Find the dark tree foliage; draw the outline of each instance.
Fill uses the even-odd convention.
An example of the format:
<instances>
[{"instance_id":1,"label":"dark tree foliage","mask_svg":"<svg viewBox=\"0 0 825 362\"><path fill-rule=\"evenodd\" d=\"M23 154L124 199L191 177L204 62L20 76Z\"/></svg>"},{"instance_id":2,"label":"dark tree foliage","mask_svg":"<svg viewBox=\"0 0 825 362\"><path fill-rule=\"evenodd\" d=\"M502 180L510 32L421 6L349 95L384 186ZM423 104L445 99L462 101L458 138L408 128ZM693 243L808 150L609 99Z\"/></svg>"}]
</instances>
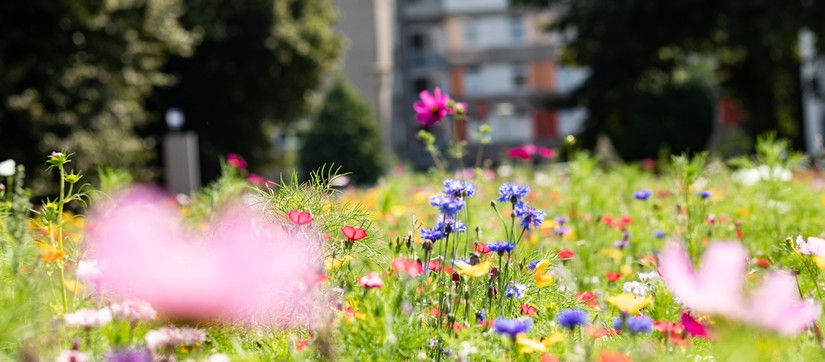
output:
<instances>
[{"instance_id":1,"label":"dark tree foliage","mask_svg":"<svg viewBox=\"0 0 825 362\"><path fill-rule=\"evenodd\" d=\"M73 165L91 173L98 166L126 167L139 170L152 156L152 141L135 135L134 128L150 120L142 105L154 86L166 84L172 80L160 70L169 54L187 55L191 53L194 37L180 26L177 20L182 10L180 0L137 0L133 1L75 0L53 0L47 1L0 1L0 159L12 158L26 166L35 178L33 185L37 194L44 192L42 167L47 154L54 150L66 149L78 154ZM137 176L152 177L146 173Z\"/></svg>"},{"instance_id":2,"label":"dark tree foliage","mask_svg":"<svg viewBox=\"0 0 825 362\"><path fill-rule=\"evenodd\" d=\"M186 0L187 11L182 18L182 23L203 36L192 57L175 57L170 60L164 70L177 76L178 83L171 87L159 89L150 105L160 112L169 107L180 107L186 115L186 129L196 131L199 136L202 170L206 181L219 176L219 158L229 153L241 154L250 162L250 168L260 170L272 165L276 155L272 145L272 129L274 125L292 121L307 113L310 99L329 69L333 66L341 50L341 41L332 27L336 14L333 0ZM163 133L163 128L155 128L154 133Z\"/></svg>"},{"instance_id":3,"label":"dark tree foliage","mask_svg":"<svg viewBox=\"0 0 825 362\"><path fill-rule=\"evenodd\" d=\"M300 164L305 172L316 170L324 166L328 168L333 165L342 167L341 172L350 172L354 182L365 184L375 183L383 171L383 157L379 124L370 106L343 79L337 79L327 95L319 114L313 119L311 128L302 138L303 142L300 152Z\"/></svg>"},{"instance_id":4,"label":"dark tree foliage","mask_svg":"<svg viewBox=\"0 0 825 362\"><path fill-rule=\"evenodd\" d=\"M746 0L510 0L513 5L550 7L558 11L559 17L549 30L559 31L570 40L562 51L562 59L570 63L588 67L593 75L566 101L584 105L591 112L584 135L585 143L593 144L597 133L602 132L611 113L621 105L613 102L623 94L637 93L640 82L653 74L662 75L664 83L679 83L675 76L690 56L698 54L711 57L717 62L716 81L739 102L745 113L746 127L753 136L773 129L801 144L801 105L798 48L798 34L801 29L809 29L819 37L818 50L825 50L825 0Z\"/></svg>"}]
</instances>

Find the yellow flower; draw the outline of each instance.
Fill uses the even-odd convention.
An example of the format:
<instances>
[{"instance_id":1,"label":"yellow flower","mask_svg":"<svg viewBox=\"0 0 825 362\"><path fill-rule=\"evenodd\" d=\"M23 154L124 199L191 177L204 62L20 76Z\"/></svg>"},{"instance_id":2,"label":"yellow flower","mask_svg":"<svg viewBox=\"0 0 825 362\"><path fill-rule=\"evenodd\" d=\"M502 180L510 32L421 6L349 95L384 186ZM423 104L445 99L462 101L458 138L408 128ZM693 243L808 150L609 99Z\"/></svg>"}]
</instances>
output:
<instances>
[{"instance_id":1,"label":"yellow flower","mask_svg":"<svg viewBox=\"0 0 825 362\"><path fill-rule=\"evenodd\" d=\"M41 254L41 258L44 262L49 263L53 262L57 260L63 259L67 256L65 252L54 247L50 243L39 242L35 244L39 250Z\"/></svg>"},{"instance_id":2,"label":"yellow flower","mask_svg":"<svg viewBox=\"0 0 825 362\"><path fill-rule=\"evenodd\" d=\"M535 274L534 279L535 277L536 286L540 288L551 285L553 281L553 278L545 273L546 268L549 264L549 259L543 259L536 265L535 270Z\"/></svg>"},{"instance_id":3,"label":"yellow flower","mask_svg":"<svg viewBox=\"0 0 825 362\"><path fill-rule=\"evenodd\" d=\"M64 280L64 284L67 290L68 291L72 293L77 293L83 290L85 287L83 284L75 280L70 280L66 279L68 280Z\"/></svg>"},{"instance_id":4,"label":"yellow flower","mask_svg":"<svg viewBox=\"0 0 825 362\"><path fill-rule=\"evenodd\" d=\"M546 352L547 348L565 339L562 333L556 333L540 341L531 339L524 333L521 333L516 336L516 343L521 346L520 351L521 353L525 353Z\"/></svg>"},{"instance_id":5,"label":"yellow flower","mask_svg":"<svg viewBox=\"0 0 825 362\"><path fill-rule=\"evenodd\" d=\"M647 297L640 298L635 295L631 293L622 293L608 298L608 302L612 304L622 311L630 315L636 315L639 311L650 303L651 299Z\"/></svg>"},{"instance_id":6,"label":"yellow flower","mask_svg":"<svg viewBox=\"0 0 825 362\"><path fill-rule=\"evenodd\" d=\"M825 257L819 256L814 255L813 258L814 263L821 269L825 269Z\"/></svg>"},{"instance_id":7,"label":"yellow flower","mask_svg":"<svg viewBox=\"0 0 825 362\"><path fill-rule=\"evenodd\" d=\"M622 275L626 277L632 274L632 269L629 265L625 264L622 264L620 268L620 273L621 271Z\"/></svg>"},{"instance_id":8,"label":"yellow flower","mask_svg":"<svg viewBox=\"0 0 825 362\"><path fill-rule=\"evenodd\" d=\"M336 270L351 260L353 258L352 257L348 255L340 259L336 259L330 258L326 259L324 263L325 269L330 270Z\"/></svg>"},{"instance_id":9,"label":"yellow flower","mask_svg":"<svg viewBox=\"0 0 825 362\"><path fill-rule=\"evenodd\" d=\"M491 268L490 261L486 261L481 263L474 266L468 264L463 262L457 262L456 265L459 269L458 273L464 275L474 278L486 276L489 272Z\"/></svg>"},{"instance_id":10,"label":"yellow flower","mask_svg":"<svg viewBox=\"0 0 825 362\"><path fill-rule=\"evenodd\" d=\"M614 248L610 248L608 249L604 249L599 252L601 254L609 257L613 259L616 263L620 262L623 256L623 252L619 250Z\"/></svg>"}]
</instances>

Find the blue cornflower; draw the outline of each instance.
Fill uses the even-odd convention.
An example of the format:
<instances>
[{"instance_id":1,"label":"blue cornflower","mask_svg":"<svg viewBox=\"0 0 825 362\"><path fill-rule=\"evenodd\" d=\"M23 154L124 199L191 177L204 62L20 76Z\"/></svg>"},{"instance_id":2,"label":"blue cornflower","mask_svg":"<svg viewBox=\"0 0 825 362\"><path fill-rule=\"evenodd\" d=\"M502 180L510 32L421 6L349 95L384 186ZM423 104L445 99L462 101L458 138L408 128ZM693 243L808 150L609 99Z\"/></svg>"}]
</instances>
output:
<instances>
[{"instance_id":1,"label":"blue cornflower","mask_svg":"<svg viewBox=\"0 0 825 362\"><path fill-rule=\"evenodd\" d=\"M512 319L504 318L500 317L495 319L495 328L496 332L510 336L511 338L515 338L519 333L525 333L531 328L532 324L532 320L528 318Z\"/></svg>"},{"instance_id":2,"label":"blue cornflower","mask_svg":"<svg viewBox=\"0 0 825 362\"><path fill-rule=\"evenodd\" d=\"M665 233L664 232L660 230L657 230L653 232L654 237L655 237L660 239L665 237Z\"/></svg>"},{"instance_id":3,"label":"blue cornflower","mask_svg":"<svg viewBox=\"0 0 825 362\"><path fill-rule=\"evenodd\" d=\"M622 249L628 246L629 246L629 241L625 240L617 240L619 241L614 241L614 246L617 248Z\"/></svg>"},{"instance_id":4,"label":"blue cornflower","mask_svg":"<svg viewBox=\"0 0 825 362\"><path fill-rule=\"evenodd\" d=\"M634 317L630 317L626 315L619 316L621 317L616 317L613 321L613 328L618 331L622 330L622 320L625 319L625 325L628 331L632 334L644 333L648 333L652 331L653 320L649 316L639 315Z\"/></svg>"},{"instance_id":5,"label":"blue cornflower","mask_svg":"<svg viewBox=\"0 0 825 362\"><path fill-rule=\"evenodd\" d=\"M708 199L712 197L712 193L710 191L706 190L702 191L697 194L703 199Z\"/></svg>"},{"instance_id":6,"label":"blue cornflower","mask_svg":"<svg viewBox=\"0 0 825 362\"><path fill-rule=\"evenodd\" d=\"M523 284L516 284L514 285L509 285L506 290L505 293L505 297L509 298L513 298L520 299L524 297L527 286Z\"/></svg>"},{"instance_id":7,"label":"blue cornflower","mask_svg":"<svg viewBox=\"0 0 825 362\"><path fill-rule=\"evenodd\" d=\"M521 218L521 224L524 229L530 230L531 225L534 227L540 227L543 222L546 215L546 212L542 210L538 210L531 207L524 206L516 209L515 212L517 217Z\"/></svg>"},{"instance_id":8,"label":"blue cornflower","mask_svg":"<svg viewBox=\"0 0 825 362\"><path fill-rule=\"evenodd\" d=\"M473 197L476 191L475 186L467 182L463 182L458 180L450 179L444 180L444 189L443 193L448 196L455 198Z\"/></svg>"},{"instance_id":9,"label":"blue cornflower","mask_svg":"<svg viewBox=\"0 0 825 362\"><path fill-rule=\"evenodd\" d=\"M436 228L440 230L444 230L445 234L453 233L466 232L466 226L463 222L456 220L452 218L440 218L436 224Z\"/></svg>"},{"instance_id":10,"label":"blue cornflower","mask_svg":"<svg viewBox=\"0 0 825 362\"><path fill-rule=\"evenodd\" d=\"M422 239L429 240L434 242L441 239L445 236L443 231L440 228L436 227L432 229L425 229L423 227L420 231L420 236Z\"/></svg>"},{"instance_id":11,"label":"blue cornflower","mask_svg":"<svg viewBox=\"0 0 825 362\"><path fill-rule=\"evenodd\" d=\"M501 196L497 199L499 203L500 202L511 202L515 206L519 206L523 202L523 198L530 192L530 186L520 186L504 183L506 184L501 185L498 191Z\"/></svg>"},{"instance_id":12,"label":"blue cornflower","mask_svg":"<svg viewBox=\"0 0 825 362\"><path fill-rule=\"evenodd\" d=\"M152 362L153 360L152 352L149 349L145 348L144 349L126 350L115 350L111 351L106 354L106 360L112 362Z\"/></svg>"},{"instance_id":13,"label":"blue cornflower","mask_svg":"<svg viewBox=\"0 0 825 362\"><path fill-rule=\"evenodd\" d=\"M476 317L478 322L481 322L485 320L486 316L485 308L484 310L483 308L478 312L476 313Z\"/></svg>"},{"instance_id":14,"label":"blue cornflower","mask_svg":"<svg viewBox=\"0 0 825 362\"><path fill-rule=\"evenodd\" d=\"M645 189L637 191L634 194L634 198L638 200L645 200L649 199L652 195L652 191L648 189Z\"/></svg>"},{"instance_id":15,"label":"blue cornflower","mask_svg":"<svg viewBox=\"0 0 825 362\"><path fill-rule=\"evenodd\" d=\"M442 214L451 217L455 216L464 208L465 204L463 200L458 200L441 195L437 195L430 198L430 203L431 205L439 208Z\"/></svg>"},{"instance_id":16,"label":"blue cornflower","mask_svg":"<svg viewBox=\"0 0 825 362\"><path fill-rule=\"evenodd\" d=\"M515 247L515 244L510 242L504 241L498 241L496 242L491 242L486 244L487 248L492 252L496 252L500 254L507 253L511 252Z\"/></svg>"},{"instance_id":17,"label":"blue cornflower","mask_svg":"<svg viewBox=\"0 0 825 362\"><path fill-rule=\"evenodd\" d=\"M540 260L536 260L528 263L528 267L531 271L535 269L538 263L542 261Z\"/></svg>"},{"instance_id":18,"label":"blue cornflower","mask_svg":"<svg viewBox=\"0 0 825 362\"><path fill-rule=\"evenodd\" d=\"M572 329L580 325L585 325L589 323L588 318L587 312L583 310L579 309L563 309L557 316L556 321L561 325L569 329Z\"/></svg>"}]
</instances>

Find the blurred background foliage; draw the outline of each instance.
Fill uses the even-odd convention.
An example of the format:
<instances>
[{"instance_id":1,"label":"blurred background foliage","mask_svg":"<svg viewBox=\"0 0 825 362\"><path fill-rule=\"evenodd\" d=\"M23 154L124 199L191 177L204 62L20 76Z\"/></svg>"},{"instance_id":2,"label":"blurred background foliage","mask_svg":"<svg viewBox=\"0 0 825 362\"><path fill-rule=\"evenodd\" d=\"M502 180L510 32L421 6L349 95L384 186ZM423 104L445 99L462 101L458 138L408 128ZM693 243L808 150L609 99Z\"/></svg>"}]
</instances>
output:
<instances>
[{"instance_id":1,"label":"blurred background foliage","mask_svg":"<svg viewBox=\"0 0 825 362\"><path fill-rule=\"evenodd\" d=\"M59 0L25 2L3 2L0 6L0 94L0 154L15 159L33 172L35 193L46 192L45 174L40 171L44 156L54 150L67 149L77 153L78 168L92 170L98 167L128 168L140 181L157 178L158 137L167 131L161 119L167 107L179 107L187 114L186 128L199 132L204 175L207 181L219 174L218 156L233 152L245 155L257 168L272 164L271 126L292 121L307 113L312 93L339 56L342 43L332 27L336 13L330 0L266 0L244 1L200 0Z\"/></svg>"},{"instance_id":2,"label":"blurred background foliage","mask_svg":"<svg viewBox=\"0 0 825 362\"><path fill-rule=\"evenodd\" d=\"M698 91L696 80L688 77L692 61L698 57L710 60L714 76L705 79L707 91L714 95L730 95L744 112L744 125L751 137L773 130L790 139L798 149L803 146L799 43L799 31L805 28L825 40L825 1L815 0L774 1L770 0L630 0L623 1L601 0L511 0L511 4L542 7L554 6L561 10L559 17L549 24L547 30L558 31L570 41L560 50L562 62L589 67L592 76L568 98L543 100L549 104L576 104L585 106L590 111L582 139L584 145L592 148L599 134L606 131L611 135L620 154L633 154L634 150L622 150L623 139L630 130L624 130L618 140L613 130L617 124L634 128L634 124L647 122L650 114L632 112L631 108L638 107L649 99L670 102L686 95L677 89ZM693 133L695 127L704 127L704 108L692 111L696 122L682 122L674 124L679 130L671 134ZM688 117L680 114L687 105L670 109L668 117ZM661 147L675 147L674 139L662 136ZM637 142L643 142L649 134L638 132ZM816 46L821 53L825 46L821 40ZM627 147L637 147L633 141ZM627 104L628 97L635 99Z\"/></svg>"}]
</instances>

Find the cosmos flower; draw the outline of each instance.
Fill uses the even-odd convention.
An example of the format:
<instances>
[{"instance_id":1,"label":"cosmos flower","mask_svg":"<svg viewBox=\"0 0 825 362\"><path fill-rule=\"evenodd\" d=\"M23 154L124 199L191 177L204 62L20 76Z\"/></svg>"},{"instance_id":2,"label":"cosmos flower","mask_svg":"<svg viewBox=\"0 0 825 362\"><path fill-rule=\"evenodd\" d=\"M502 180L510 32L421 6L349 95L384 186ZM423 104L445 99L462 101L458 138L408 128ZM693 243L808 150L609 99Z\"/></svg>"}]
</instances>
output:
<instances>
[{"instance_id":1,"label":"cosmos flower","mask_svg":"<svg viewBox=\"0 0 825 362\"><path fill-rule=\"evenodd\" d=\"M559 324L566 328L571 329L581 325L585 325L589 323L587 312L583 310L579 309L564 309L557 315L556 320Z\"/></svg>"},{"instance_id":2,"label":"cosmos flower","mask_svg":"<svg viewBox=\"0 0 825 362\"><path fill-rule=\"evenodd\" d=\"M67 350L61 352L58 356L56 360L58 362L86 362L90 360L90 356L88 353L82 352L75 350Z\"/></svg>"},{"instance_id":3,"label":"cosmos flower","mask_svg":"<svg viewBox=\"0 0 825 362\"><path fill-rule=\"evenodd\" d=\"M106 308L102 308L100 309L80 309L72 313L64 315L64 319L67 325L75 327L79 327L88 329L101 326L109 323L112 319L112 313L110 309Z\"/></svg>"},{"instance_id":4,"label":"cosmos flower","mask_svg":"<svg viewBox=\"0 0 825 362\"><path fill-rule=\"evenodd\" d=\"M134 323L140 321L151 321L157 318L157 313L153 307L147 302L135 300L126 300L120 303L112 304L110 307L112 313L115 318L123 320L127 320Z\"/></svg>"},{"instance_id":5,"label":"cosmos flower","mask_svg":"<svg viewBox=\"0 0 825 362\"><path fill-rule=\"evenodd\" d=\"M419 93L420 100L414 103L413 108L417 114L417 119L420 124L428 127L439 123L449 113L448 106L451 98L446 93L442 94L441 89L436 87L432 95L429 91L425 90Z\"/></svg>"},{"instance_id":6,"label":"cosmos flower","mask_svg":"<svg viewBox=\"0 0 825 362\"><path fill-rule=\"evenodd\" d=\"M380 277L376 272L371 272L364 276L361 276L358 280L358 285L362 286L368 289L374 289L383 287L383 282Z\"/></svg>"},{"instance_id":7,"label":"cosmos flower","mask_svg":"<svg viewBox=\"0 0 825 362\"><path fill-rule=\"evenodd\" d=\"M153 350L164 350L174 348L180 346L193 346L202 343L206 340L206 333L204 330L190 327L178 327L171 325L148 331L145 336L146 345Z\"/></svg>"},{"instance_id":8,"label":"cosmos flower","mask_svg":"<svg viewBox=\"0 0 825 362\"><path fill-rule=\"evenodd\" d=\"M825 256L825 239L818 238L814 237L808 237L807 240L803 240L802 236L800 234L796 239L796 249L800 254L809 255L819 256L821 257Z\"/></svg>"},{"instance_id":9,"label":"cosmos flower","mask_svg":"<svg viewBox=\"0 0 825 362\"><path fill-rule=\"evenodd\" d=\"M680 243L673 242L661 253L661 272L666 285L681 303L696 313L723 317L727 319L775 331L783 335L794 335L803 331L820 316L821 309L820 305L810 300L801 300L798 295L797 283L794 276L786 272L777 271L769 273L763 280L761 285L748 296L745 295L744 288L748 253L742 244L735 242L717 242L710 245L705 252L700 270L694 270L692 262Z\"/></svg>"}]
</instances>

